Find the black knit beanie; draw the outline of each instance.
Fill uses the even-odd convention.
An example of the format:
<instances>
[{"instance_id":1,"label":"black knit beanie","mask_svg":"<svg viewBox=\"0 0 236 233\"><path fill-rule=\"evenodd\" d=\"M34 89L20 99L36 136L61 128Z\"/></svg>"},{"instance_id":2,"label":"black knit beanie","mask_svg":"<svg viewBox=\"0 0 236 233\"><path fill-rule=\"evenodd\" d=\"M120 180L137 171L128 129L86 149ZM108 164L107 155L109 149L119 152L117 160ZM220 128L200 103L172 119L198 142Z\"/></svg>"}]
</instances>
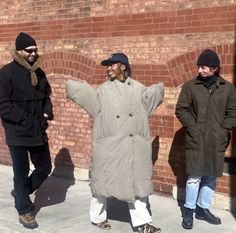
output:
<instances>
[{"instance_id":1,"label":"black knit beanie","mask_svg":"<svg viewBox=\"0 0 236 233\"><path fill-rule=\"evenodd\" d=\"M30 46L37 46L36 42L31 36L26 33L22 32L20 32L20 34L16 37L15 46L17 51L23 50L24 49Z\"/></svg>"},{"instance_id":2,"label":"black knit beanie","mask_svg":"<svg viewBox=\"0 0 236 233\"><path fill-rule=\"evenodd\" d=\"M200 55L198 59L197 64L199 66L218 67L220 67L220 60L218 56L215 51L208 49L207 49L203 51Z\"/></svg>"}]
</instances>

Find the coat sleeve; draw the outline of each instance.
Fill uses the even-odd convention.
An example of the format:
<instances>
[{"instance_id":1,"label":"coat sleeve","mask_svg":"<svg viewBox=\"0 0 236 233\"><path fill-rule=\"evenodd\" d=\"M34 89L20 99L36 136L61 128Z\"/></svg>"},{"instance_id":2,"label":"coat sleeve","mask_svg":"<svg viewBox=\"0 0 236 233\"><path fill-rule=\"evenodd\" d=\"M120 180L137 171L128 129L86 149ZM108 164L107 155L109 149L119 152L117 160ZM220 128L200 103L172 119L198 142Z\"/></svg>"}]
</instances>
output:
<instances>
[{"instance_id":1,"label":"coat sleeve","mask_svg":"<svg viewBox=\"0 0 236 233\"><path fill-rule=\"evenodd\" d=\"M85 81L83 82L71 80L68 80L66 84L67 86L67 96L76 103L84 109L93 117L94 117L98 114L100 109L99 105L98 94L97 96L97 91L93 88L86 82Z\"/></svg>"},{"instance_id":2,"label":"coat sleeve","mask_svg":"<svg viewBox=\"0 0 236 233\"><path fill-rule=\"evenodd\" d=\"M194 116L192 109L192 99L191 92L187 85L183 85L182 89L179 96L176 107L176 112L175 112L177 117L183 126L184 127L188 127L192 126L196 124L196 119Z\"/></svg>"},{"instance_id":3,"label":"coat sleeve","mask_svg":"<svg viewBox=\"0 0 236 233\"><path fill-rule=\"evenodd\" d=\"M44 106L44 114L45 112L48 116L48 120L53 120L54 116L53 111L53 106L51 101L50 96L52 92L50 84L49 85L47 78L46 81L46 96Z\"/></svg>"},{"instance_id":4,"label":"coat sleeve","mask_svg":"<svg viewBox=\"0 0 236 233\"><path fill-rule=\"evenodd\" d=\"M159 84L154 84L147 88L146 87L142 93L142 102L144 106L144 107L147 111L149 116L154 113L157 107L163 102L164 96L164 87L163 83L157 83Z\"/></svg>"},{"instance_id":5,"label":"coat sleeve","mask_svg":"<svg viewBox=\"0 0 236 233\"><path fill-rule=\"evenodd\" d=\"M236 90L234 86L232 86L229 93L226 109L225 113L225 117L222 124L223 127L231 130L232 128L236 126Z\"/></svg>"},{"instance_id":6,"label":"coat sleeve","mask_svg":"<svg viewBox=\"0 0 236 233\"><path fill-rule=\"evenodd\" d=\"M12 102L11 94L13 90L10 79L9 79L7 74L1 70L0 73L0 115L4 120L12 123L19 124L25 117L26 113L24 109L17 106Z\"/></svg>"}]
</instances>

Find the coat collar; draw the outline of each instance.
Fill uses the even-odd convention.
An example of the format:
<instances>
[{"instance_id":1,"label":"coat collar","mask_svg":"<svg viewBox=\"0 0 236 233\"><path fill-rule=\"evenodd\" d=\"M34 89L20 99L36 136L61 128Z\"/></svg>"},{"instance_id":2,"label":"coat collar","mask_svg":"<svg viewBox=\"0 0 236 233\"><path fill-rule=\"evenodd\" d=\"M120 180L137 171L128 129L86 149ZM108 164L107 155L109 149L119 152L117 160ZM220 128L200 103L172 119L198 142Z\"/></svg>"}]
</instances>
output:
<instances>
[{"instance_id":1,"label":"coat collar","mask_svg":"<svg viewBox=\"0 0 236 233\"><path fill-rule=\"evenodd\" d=\"M32 86L37 86L38 82L38 80L37 76L35 72L39 67L40 65L40 61L41 63L40 59L36 59L38 60L31 66L16 50L12 50L12 56L15 61L20 65L27 69L30 73L31 77L31 82Z\"/></svg>"},{"instance_id":2,"label":"coat collar","mask_svg":"<svg viewBox=\"0 0 236 233\"><path fill-rule=\"evenodd\" d=\"M217 87L218 86L223 85L225 85L226 82L225 81L220 75L217 81L216 82ZM198 85L199 84L203 84L203 82L197 78L199 77L197 76L194 81L194 84Z\"/></svg>"},{"instance_id":3,"label":"coat collar","mask_svg":"<svg viewBox=\"0 0 236 233\"><path fill-rule=\"evenodd\" d=\"M118 83L131 85L132 83L132 79L128 76L124 81L120 81L117 79L112 80L114 81L108 80L112 82L117 82Z\"/></svg>"}]
</instances>

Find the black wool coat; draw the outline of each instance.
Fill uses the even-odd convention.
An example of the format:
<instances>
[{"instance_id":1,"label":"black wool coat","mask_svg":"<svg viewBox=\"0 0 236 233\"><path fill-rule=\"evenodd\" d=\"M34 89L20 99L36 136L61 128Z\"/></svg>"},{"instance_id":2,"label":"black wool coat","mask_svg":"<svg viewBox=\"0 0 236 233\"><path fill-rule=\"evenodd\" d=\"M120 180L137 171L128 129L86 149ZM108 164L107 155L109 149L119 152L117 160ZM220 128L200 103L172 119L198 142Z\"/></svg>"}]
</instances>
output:
<instances>
[{"instance_id":1,"label":"black wool coat","mask_svg":"<svg viewBox=\"0 0 236 233\"><path fill-rule=\"evenodd\" d=\"M224 158L224 153L228 144L228 138L230 131L236 124L236 91L234 86L221 77L219 77L216 83L212 85L209 89L204 86L203 82L196 78L189 81L183 85L176 107L176 115L185 129L186 164L186 172L190 175L201 176L205 175L212 176L221 176L223 172Z\"/></svg>"},{"instance_id":2,"label":"black wool coat","mask_svg":"<svg viewBox=\"0 0 236 233\"><path fill-rule=\"evenodd\" d=\"M50 98L51 92L51 88L48 82L45 74L41 68L37 68L35 72L39 83L35 86L32 86L30 72L15 60L12 61L12 62L4 66L0 71L0 114L3 125L5 129L5 137L7 145L20 146L36 146L45 144L48 140L46 132L48 125L47 120L43 115L45 112L49 116L48 120L53 120L53 115L52 104Z\"/></svg>"}]
</instances>

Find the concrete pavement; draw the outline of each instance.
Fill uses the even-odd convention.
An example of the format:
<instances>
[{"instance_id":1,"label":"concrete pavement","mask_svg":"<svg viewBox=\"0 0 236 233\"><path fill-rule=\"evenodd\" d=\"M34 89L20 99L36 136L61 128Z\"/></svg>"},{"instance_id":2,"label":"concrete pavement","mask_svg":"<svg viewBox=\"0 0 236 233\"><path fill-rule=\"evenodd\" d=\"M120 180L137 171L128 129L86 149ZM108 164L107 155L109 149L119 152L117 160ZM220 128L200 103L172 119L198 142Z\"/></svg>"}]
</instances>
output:
<instances>
[{"instance_id":1,"label":"concrete pavement","mask_svg":"<svg viewBox=\"0 0 236 233\"><path fill-rule=\"evenodd\" d=\"M3 165L0 165L0 233L22 233L27 232L54 233L100 233L104 232L115 233L130 233L134 232L131 226L129 214L126 203L123 203L116 200L109 200L108 210L109 221L113 228L109 231L103 231L90 224L89 217L89 208L91 195L88 181L77 181L51 176L47 179L37 192L30 196L36 207L36 219L39 225L37 229L31 230L25 229L18 221L18 217L14 207L14 201L10 193L13 186L12 175L12 167ZM153 224L162 228L162 233L182 233L186 232L197 233L207 233L211 232L218 233L236 233L236 215L224 210L212 209L212 212L221 218L223 224L215 226L199 220L194 219L194 228L191 230L186 230L181 227L181 211L177 201L171 198L154 194L149 198L153 220Z\"/></svg>"}]
</instances>

